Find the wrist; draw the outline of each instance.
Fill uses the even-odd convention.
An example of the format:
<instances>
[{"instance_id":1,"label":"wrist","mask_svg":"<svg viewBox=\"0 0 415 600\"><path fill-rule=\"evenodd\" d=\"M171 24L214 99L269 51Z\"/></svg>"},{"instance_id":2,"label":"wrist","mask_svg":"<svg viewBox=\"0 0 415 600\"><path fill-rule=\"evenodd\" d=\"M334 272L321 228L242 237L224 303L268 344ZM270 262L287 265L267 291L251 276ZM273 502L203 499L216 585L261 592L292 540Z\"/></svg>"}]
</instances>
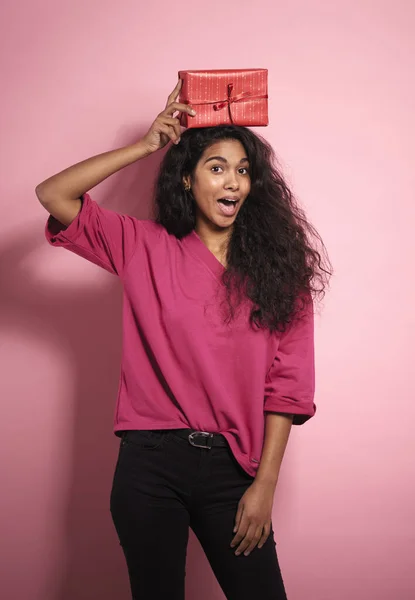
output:
<instances>
[{"instance_id":1,"label":"wrist","mask_svg":"<svg viewBox=\"0 0 415 600\"><path fill-rule=\"evenodd\" d=\"M143 139L142 139L137 142L127 147L131 153L131 162L135 162L150 155L152 152L147 145Z\"/></svg>"},{"instance_id":2,"label":"wrist","mask_svg":"<svg viewBox=\"0 0 415 600\"><path fill-rule=\"evenodd\" d=\"M274 490L277 484L278 480L278 475L276 476L264 476L262 475L258 472L255 478L254 483L259 487L270 490Z\"/></svg>"}]
</instances>

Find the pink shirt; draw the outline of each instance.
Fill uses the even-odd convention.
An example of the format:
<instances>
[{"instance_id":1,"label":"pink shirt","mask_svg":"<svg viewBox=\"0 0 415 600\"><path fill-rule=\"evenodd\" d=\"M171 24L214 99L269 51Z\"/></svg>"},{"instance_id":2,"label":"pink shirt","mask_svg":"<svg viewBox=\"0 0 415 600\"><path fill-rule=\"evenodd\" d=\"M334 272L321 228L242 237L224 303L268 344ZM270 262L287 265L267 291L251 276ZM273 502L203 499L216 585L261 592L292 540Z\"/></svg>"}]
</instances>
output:
<instances>
[{"instance_id":1,"label":"pink shirt","mask_svg":"<svg viewBox=\"0 0 415 600\"><path fill-rule=\"evenodd\" d=\"M243 303L235 320L228 324L224 322L222 304L224 287L219 280L225 268L208 249L194 231L180 241L160 225L150 220L141 220L100 207L85 193L80 213L66 229L54 217L49 217L46 227L46 238L52 245L66 248L120 277L123 284L123 351L118 395L116 405L114 430L191 428L204 431L221 433L225 436L236 459L247 473L254 477L260 460L264 438L264 420L266 411L294 414L294 424L302 424L315 414L314 393L314 325L312 305L305 317L282 334L249 327L249 302Z\"/></svg>"}]
</instances>

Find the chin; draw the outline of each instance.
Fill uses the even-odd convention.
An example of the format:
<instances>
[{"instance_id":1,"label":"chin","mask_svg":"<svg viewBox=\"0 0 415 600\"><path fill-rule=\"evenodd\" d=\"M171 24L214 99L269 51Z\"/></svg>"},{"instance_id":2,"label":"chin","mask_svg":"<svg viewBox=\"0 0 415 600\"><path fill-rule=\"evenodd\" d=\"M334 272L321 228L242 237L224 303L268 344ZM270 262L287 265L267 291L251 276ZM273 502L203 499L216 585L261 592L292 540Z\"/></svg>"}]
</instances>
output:
<instances>
[{"instance_id":1,"label":"chin","mask_svg":"<svg viewBox=\"0 0 415 600\"><path fill-rule=\"evenodd\" d=\"M198 216L205 224L218 230L219 231L228 229L233 226L238 214L238 213L230 217L222 216L216 213L210 215L208 211L204 212L200 211Z\"/></svg>"},{"instance_id":2,"label":"chin","mask_svg":"<svg viewBox=\"0 0 415 600\"><path fill-rule=\"evenodd\" d=\"M219 218L211 219L211 222L218 228L224 230L222 229L227 229L230 227L232 227L235 221L236 217L228 218L223 217L225 218Z\"/></svg>"}]
</instances>

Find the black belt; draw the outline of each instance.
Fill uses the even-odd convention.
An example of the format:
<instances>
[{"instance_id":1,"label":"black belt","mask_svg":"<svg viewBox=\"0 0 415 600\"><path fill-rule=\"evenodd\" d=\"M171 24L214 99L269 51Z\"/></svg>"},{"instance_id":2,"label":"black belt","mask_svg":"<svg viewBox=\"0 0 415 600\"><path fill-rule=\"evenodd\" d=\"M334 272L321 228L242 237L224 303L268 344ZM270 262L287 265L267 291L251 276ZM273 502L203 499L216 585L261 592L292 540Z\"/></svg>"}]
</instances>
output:
<instances>
[{"instance_id":1,"label":"black belt","mask_svg":"<svg viewBox=\"0 0 415 600\"><path fill-rule=\"evenodd\" d=\"M226 439L222 434L205 432L191 429L181 429L179 430L172 430L173 433L184 439L187 439L192 446L210 449L213 447L225 447L229 445Z\"/></svg>"}]
</instances>

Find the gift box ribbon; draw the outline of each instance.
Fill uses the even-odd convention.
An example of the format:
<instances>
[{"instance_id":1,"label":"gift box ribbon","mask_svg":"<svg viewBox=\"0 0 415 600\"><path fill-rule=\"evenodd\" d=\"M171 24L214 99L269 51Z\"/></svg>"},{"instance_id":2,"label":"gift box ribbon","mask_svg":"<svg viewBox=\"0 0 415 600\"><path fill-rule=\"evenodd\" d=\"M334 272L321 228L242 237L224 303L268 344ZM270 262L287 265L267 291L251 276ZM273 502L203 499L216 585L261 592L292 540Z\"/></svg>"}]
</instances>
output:
<instances>
[{"instance_id":1,"label":"gift box ribbon","mask_svg":"<svg viewBox=\"0 0 415 600\"><path fill-rule=\"evenodd\" d=\"M223 100L217 101L206 101L198 100L191 102L191 106L213 105L213 111L219 111L227 107L228 109L229 117L232 124L234 123L231 107L233 103L244 101L251 99L268 99L268 94L259 95L253 94L248 91L232 96L234 85L231 83L227 85L227 98Z\"/></svg>"}]
</instances>

